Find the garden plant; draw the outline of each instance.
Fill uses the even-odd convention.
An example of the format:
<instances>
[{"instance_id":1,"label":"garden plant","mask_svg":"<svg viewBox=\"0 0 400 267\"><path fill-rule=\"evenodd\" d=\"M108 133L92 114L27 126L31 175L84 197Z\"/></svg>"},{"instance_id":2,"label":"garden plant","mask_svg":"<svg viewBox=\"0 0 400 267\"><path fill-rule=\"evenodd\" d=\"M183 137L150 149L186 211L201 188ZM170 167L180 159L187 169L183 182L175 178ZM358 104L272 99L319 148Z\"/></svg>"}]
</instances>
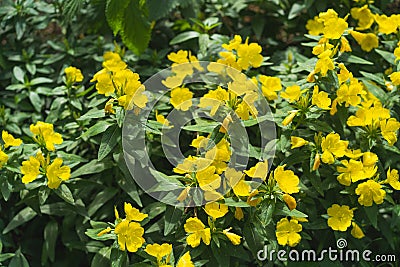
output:
<instances>
[{"instance_id":1,"label":"garden plant","mask_svg":"<svg viewBox=\"0 0 400 267\"><path fill-rule=\"evenodd\" d=\"M337 1L253 0L0 0L0 265L16 267L25 266L293 266L400 266L400 144L397 139L400 122L400 1L344 0Z\"/></svg>"}]
</instances>

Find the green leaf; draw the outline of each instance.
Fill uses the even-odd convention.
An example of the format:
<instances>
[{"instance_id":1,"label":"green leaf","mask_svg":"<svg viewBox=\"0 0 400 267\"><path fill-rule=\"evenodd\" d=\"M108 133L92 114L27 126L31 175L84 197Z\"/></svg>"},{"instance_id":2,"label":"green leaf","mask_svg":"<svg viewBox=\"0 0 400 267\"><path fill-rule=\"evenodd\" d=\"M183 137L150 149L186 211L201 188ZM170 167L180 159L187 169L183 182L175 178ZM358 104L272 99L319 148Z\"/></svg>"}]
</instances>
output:
<instances>
[{"instance_id":1,"label":"green leaf","mask_svg":"<svg viewBox=\"0 0 400 267\"><path fill-rule=\"evenodd\" d=\"M107 128L111 125L109 122L101 120L102 121L99 121L80 136L80 138L85 139L99 134L106 131Z\"/></svg>"},{"instance_id":2,"label":"green leaf","mask_svg":"<svg viewBox=\"0 0 400 267\"><path fill-rule=\"evenodd\" d=\"M170 45L173 45L181 43L191 39L198 38L200 35L200 33L195 31L186 31L188 32L184 32L177 35L170 41Z\"/></svg>"},{"instance_id":3,"label":"green leaf","mask_svg":"<svg viewBox=\"0 0 400 267\"><path fill-rule=\"evenodd\" d=\"M250 206L247 202L241 201L236 201L231 198L225 198L224 200L224 204L228 205L226 206L239 207L250 207Z\"/></svg>"},{"instance_id":4,"label":"green leaf","mask_svg":"<svg viewBox=\"0 0 400 267\"><path fill-rule=\"evenodd\" d=\"M20 67L16 66L13 69L13 74L16 80L22 83L26 82L24 80L25 73Z\"/></svg>"},{"instance_id":5,"label":"green leaf","mask_svg":"<svg viewBox=\"0 0 400 267\"><path fill-rule=\"evenodd\" d=\"M121 132L119 127L115 124L107 129L104 133L102 137L98 153L98 160L100 161L106 157L112 150L117 144L121 136Z\"/></svg>"},{"instance_id":6,"label":"green leaf","mask_svg":"<svg viewBox=\"0 0 400 267\"><path fill-rule=\"evenodd\" d=\"M91 267L109 267L110 265L110 256L112 247L106 247L102 248L97 252L93 258L91 263Z\"/></svg>"},{"instance_id":7,"label":"green leaf","mask_svg":"<svg viewBox=\"0 0 400 267\"><path fill-rule=\"evenodd\" d=\"M107 0L105 13L106 15L107 21L109 25L113 31L114 35L118 34L118 32L122 29L122 25L124 17L124 13L128 6L131 1L132 0Z\"/></svg>"},{"instance_id":8,"label":"green leaf","mask_svg":"<svg viewBox=\"0 0 400 267\"><path fill-rule=\"evenodd\" d=\"M260 210L259 216L260 220L263 225L269 225L272 221L272 216L274 212L275 208L275 203L273 202L266 202L265 205L262 205L259 210Z\"/></svg>"},{"instance_id":9,"label":"green leaf","mask_svg":"<svg viewBox=\"0 0 400 267\"><path fill-rule=\"evenodd\" d=\"M92 202L88 207L88 215L91 217L95 214L98 209L100 208L107 202L112 198L113 198L118 191L116 188L107 188L105 189L96 195L96 196Z\"/></svg>"},{"instance_id":10,"label":"green leaf","mask_svg":"<svg viewBox=\"0 0 400 267\"><path fill-rule=\"evenodd\" d=\"M102 162L97 161L97 159L95 159L85 164L76 170L72 172L71 177L72 178L80 177L81 176L85 175L98 173L110 168L113 166L113 162L112 161Z\"/></svg>"},{"instance_id":11,"label":"green leaf","mask_svg":"<svg viewBox=\"0 0 400 267\"><path fill-rule=\"evenodd\" d=\"M0 254L0 262L6 261L7 260L11 258L16 254L13 253L4 253Z\"/></svg>"},{"instance_id":12,"label":"green leaf","mask_svg":"<svg viewBox=\"0 0 400 267\"><path fill-rule=\"evenodd\" d=\"M288 19L290 20L300 15L301 12L306 8L305 4L294 3L291 8L288 15Z\"/></svg>"},{"instance_id":13,"label":"green leaf","mask_svg":"<svg viewBox=\"0 0 400 267\"><path fill-rule=\"evenodd\" d=\"M61 186L60 186L56 189L54 191L57 195L68 203L70 204L74 204L75 201L72 194L70 190L66 184L61 184Z\"/></svg>"},{"instance_id":14,"label":"green leaf","mask_svg":"<svg viewBox=\"0 0 400 267\"><path fill-rule=\"evenodd\" d=\"M133 0L124 11L125 11L124 17L122 21L122 27L120 33L123 43L133 52L138 55L146 49L148 44L150 40L151 34L150 36L151 31L150 24L147 17L145 6L140 6L139 1L137 0Z\"/></svg>"},{"instance_id":15,"label":"green leaf","mask_svg":"<svg viewBox=\"0 0 400 267\"><path fill-rule=\"evenodd\" d=\"M44 240L42 254L42 265L46 265L45 264L48 258L51 262L54 262L55 258L56 240L57 240L58 232L58 225L56 221L52 220L46 226L44 230Z\"/></svg>"},{"instance_id":16,"label":"green leaf","mask_svg":"<svg viewBox=\"0 0 400 267\"><path fill-rule=\"evenodd\" d=\"M23 254L22 253L20 249L18 249L15 254L15 255L12 259L9 264L9 267L29 267L29 264L27 260Z\"/></svg>"},{"instance_id":17,"label":"green leaf","mask_svg":"<svg viewBox=\"0 0 400 267\"><path fill-rule=\"evenodd\" d=\"M99 118L101 118L105 116L105 112L104 109L99 110L97 109L92 109L88 111L88 112L77 119L79 121L90 119Z\"/></svg>"},{"instance_id":18,"label":"green leaf","mask_svg":"<svg viewBox=\"0 0 400 267\"><path fill-rule=\"evenodd\" d=\"M183 210L181 207L169 206L169 204L166 208L165 217L164 236L166 236L170 234L174 229L177 225L182 217L183 211Z\"/></svg>"},{"instance_id":19,"label":"green leaf","mask_svg":"<svg viewBox=\"0 0 400 267\"><path fill-rule=\"evenodd\" d=\"M128 256L126 251L122 251L119 249L113 248L111 252L110 258L112 265L111 263L111 267L123 267L128 266Z\"/></svg>"},{"instance_id":20,"label":"green leaf","mask_svg":"<svg viewBox=\"0 0 400 267\"><path fill-rule=\"evenodd\" d=\"M30 85L34 86L35 85L46 83L52 83L53 81L53 80L48 78L42 77L37 77L39 78L35 78L30 81Z\"/></svg>"},{"instance_id":21,"label":"green leaf","mask_svg":"<svg viewBox=\"0 0 400 267\"><path fill-rule=\"evenodd\" d=\"M19 226L29 221L34 218L37 214L36 213L33 209L29 207L26 207L23 209L16 215L14 217L8 224L4 229L2 233L5 234L9 232Z\"/></svg>"},{"instance_id":22,"label":"green leaf","mask_svg":"<svg viewBox=\"0 0 400 267\"><path fill-rule=\"evenodd\" d=\"M378 208L376 204L374 204L370 207L364 207L364 211L365 211L367 216L369 220L375 229L379 230L378 225L377 227L378 215Z\"/></svg>"},{"instance_id":23,"label":"green leaf","mask_svg":"<svg viewBox=\"0 0 400 267\"><path fill-rule=\"evenodd\" d=\"M362 58L355 56L356 55L343 54L343 59L341 59L345 62L357 64L370 65L374 65L374 63L366 60Z\"/></svg>"},{"instance_id":24,"label":"green leaf","mask_svg":"<svg viewBox=\"0 0 400 267\"><path fill-rule=\"evenodd\" d=\"M43 102L43 101L37 93L33 91L30 91L29 94L29 98L33 106L37 112L40 112L42 108Z\"/></svg>"},{"instance_id":25,"label":"green leaf","mask_svg":"<svg viewBox=\"0 0 400 267\"><path fill-rule=\"evenodd\" d=\"M380 55L381 55L383 59L385 59L388 63L393 64L395 63L395 60L396 58L393 53L386 51L378 49L375 49L375 53L376 52Z\"/></svg>"}]
</instances>

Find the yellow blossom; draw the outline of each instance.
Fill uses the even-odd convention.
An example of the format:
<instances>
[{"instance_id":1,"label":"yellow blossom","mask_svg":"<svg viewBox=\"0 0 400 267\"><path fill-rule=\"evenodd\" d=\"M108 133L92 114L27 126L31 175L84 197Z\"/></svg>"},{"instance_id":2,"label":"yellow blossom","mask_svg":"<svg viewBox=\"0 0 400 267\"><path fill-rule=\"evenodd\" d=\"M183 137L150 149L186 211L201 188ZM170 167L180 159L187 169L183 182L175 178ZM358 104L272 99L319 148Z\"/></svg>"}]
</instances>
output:
<instances>
[{"instance_id":1,"label":"yellow blossom","mask_svg":"<svg viewBox=\"0 0 400 267\"><path fill-rule=\"evenodd\" d=\"M298 148L303 146L309 143L309 142L302 138L301 137L291 136L291 149Z\"/></svg>"},{"instance_id":2,"label":"yellow blossom","mask_svg":"<svg viewBox=\"0 0 400 267\"><path fill-rule=\"evenodd\" d=\"M230 40L229 44L222 44L222 47L227 50L229 51L236 50L238 49L242 42L242 39L240 35L235 35L233 39L231 40Z\"/></svg>"},{"instance_id":3,"label":"yellow blossom","mask_svg":"<svg viewBox=\"0 0 400 267\"><path fill-rule=\"evenodd\" d=\"M260 178L263 180L265 180L268 173L268 161L266 160L262 162L259 162L254 166L249 169L250 170L244 171L249 177L256 178Z\"/></svg>"},{"instance_id":4,"label":"yellow blossom","mask_svg":"<svg viewBox=\"0 0 400 267\"><path fill-rule=\"evenodd\" d=\"M191 259L190 253L188 250L179 260L176 266L177 267L194 267L194 265Z\"/></svg>"},{"instance_id":5,"label":"yellow blossom","mask_svg":"<svg viewBox=\"0 0 400 267\"><path fill-rule=\"evenodd\" d=\"M241 241L241 239L242 237L236 234L229 232L231 228L230 228L223 230L223 235L224 233L229 240L230 240L233 245L239 245Z\"/></svg>"},{"instance_id":6,"label":"yellow blossom","mask_svg":"<svg viewBox=\"0 0 400 267\"><path fill-rule=\"evenodd\" d=\"M124 202L124 210L126 215L126 219L129 221L137 221L139 222L143 220L148 217L148 214L141 213L137 208L132 207L132 206L130 203Z\"/></svg>"},{"instance_id":7,"label":"yellow blossom","mask_svg":"<svg viewBox=\"0 0 400 267\"><path fill-rule=\"evenodd\" d=\"M397 21L397 18L393 15L389 17L383 14L383 15L376 14L375 13L374 18L379 27L378 31L381 33L388 34L394 33L396 32L399 25Z\"/></svg>"},{"instance_id":8,"label":"yellow blossom","mask_svg":"<svg viewBox=\"0 0 400 267\"><path fill-rule=\"evenodd\" d=\"M353 217L353 210L348 207L350 206L344 205L341 206L337 204L333 204L327 211L329 217L328 220L328 226L332 228L333 230L338 231L346 231L349 226L350 228Z\"/></svg>"},{"instance_id":9,"label":"yellow blossom","mask_svg":"<svg viewBox=\"0 0 400 267\"><path fill-rule=\"evenodd\" d=\"M228 206L224 204L215 202L211 202L213 203L207 203L204 208L205 212L215 220L215 219L220 218L226 215L227 212L228 214Z\"/></svg>"},{"instance_id":10,"label":"yellow blossom","mask_svg":"<svg viewBox=\"0 0 400 267\"><path fill-rule=\"evenodd\" d=\"M314 35L316 36L322 33L324 29L324 24L319 20L318 16L315 16L311 21L311 19L307 21L306 26L305 26L308 31L308 32L310 35Z\"/></svg>"},{"instance_id":11,"label":"yellow blossom","mask_svg":"<svg viewBox=\"0 0 400 267\"><path fill-rule=\"evenodd\" d=\"M211 107L210 115L212 116L215 115L216 111L218 110L219 106L223 105L225 101L229 100L229 93L224 89L222 89L219 85L216 90L212 90L207 93L202 97L201 96L200 102L198 106L204 108Z\"/></svg>"},{"instance_id":12,"label":"yellow blossom","mask_svg":"<svg viewBox=\"0 0 400 267\"><path fill-rule=\"evenodd\" d=\"M312 98L312 104L315 105L320 108L323 109L327 110L330 109L331 101L331 100L328 95L328 93L321 91L320 93L317 85L315 85L314 88Z\"/></svg>"},{"instance_id":13,"label":"yellow blossom","mask_svg":"<svg viewBox=\"0 0 400 267\"><path fill-rule=\"evenodd\" d=\"M8 156L4 151L3 152L0 146L0 170L3 166L3 165L7 163L9 157Z\"/></svg>"},{"instance_id":14,"label":"yellow blossom","mask_svg":"<svg viewBox=\"0 0 400 267\"><path fill-rule=\"evenodd\" d=\"M28 161L23 161L20 169L22 174L23 174L22 181L25 184L29 183L33 181L37 178L40 173L39 167L40 169L40 164L39 160L35 157L31 156Z\"/></svg>"},{"instance_id":15,"label":"yellow blossom","mask_svg":"<svg viewBox=\"0 0 400 267\"><path fill-rule=\"evenodd\" d=\"M54 145L57 144L61 144L63 141L61 134L57 133L54 132L53 128L53 124L46 123L44 122L38 121L35 125L33 124L30 125L30 130L34 135L38 143L45 146L47 150L52 151L56 150L55 149Z\"/></svg>"},{"instance_id":16,"label":"yellow blossom","mask_svg":"<svg viewBox=\"0 0 400 267\"><path fill-rule=\"evenodd\" d=\"M351 78L353 78L353 76L351 72L347 70L346 66L342 63L339 63L338 66L340 70L338 75L339 83L340 84L341 84L347 81Z\"/></svg>"},{"instance_id":17,"label":"yellow blossom","mask_svg":"<svg viewBox=\"0 0 400 267\"><path fill-rule=\"evenodd\" d=\"M213 166L208 166L208 167L196 173L196 178L199 184L200 188L204 190L205 191L212 191L220 187L221 181L221 177L217 174L215 172L217 167Z\"/></svg>"},{"instance_id":18,"label":"yellow blossom","mask_svg":"<svg viewBox=\"0 0 400 267\"><path fill-rule=\"evenodd\" d=\"M113 107L114 99L113 98L109 99L106 103L106 104L104 108L105 113L111 114L115 114L116 113Z\"/></svg>"},{"instance_id":19,"label":"yellow blossom","mask_svg":"<svg viewBox=\"0 0 400 267\"><path fill-rule=\"evenodd\" d=\"M144 229L140 226L140 224L136 222L130 222L127 220L123 220L117 224L115 228L115 234L117 234L118 242L120 249L124 252L126 248L129 252L135 252L142 246L145 241L143 237L142 237L144 233Z\"/></svg>"},{"instance_id":20,"label":"yellow blossom","mask_svg":"<svg viewBox=\"0 0 400 267\"><path fill-rule=\"evenodd\" d=\"M351 52L352 50L349 42L346 38L342 36L340 39L340 52L342 53L347 52Z\"/></svg>"},{"instance_id":21,"label":"yellow blossom","mask_svg":"<svg viewBox=\"0 0 400 267\"><path fill-rule=\"evenodd\" d=\"M161 262L162 258L166 256L168 257L171 254L172 250L172 245L167 243L163 243L162 246L156 243L154 244L148 244L145 249L145 252L150 255L154 257L156 257L158 262Z\"/></svg>"},{"instance_id":22,"label":"yellow blossom","mask_svg":"<svg viewBox=\"0 0 400 267\"><path fill-rule=\"evenodd\" d=\"M319 55L318 58L319 58L316 64L314 69L315 73L320 73L324 78L327 74L328 70L334 70L335 66L334 67L334 63L331 57L332 51L328 49L329 50L327 50Z\"/></svg>"},{"instance_id":23,"label":"yellow blossom","mask_svg":"<svg viewBox=\"0 0 400 267\"><path fill-rule=\"evenodd\" d=\"M291 210L295 209L297 205L296 200L295 198L288 194L284 194L282 197L285 203L286 203L290 210Z\"/></svg>"},{"instance_id":24,"label":"yellow blossom","mask_svg":"<svg viewBox=\"0 0 400 267\"><path fill-rule=\"evenodd\" d=\"M274 177L279 187L283 192L288 194L297 193L299 192L299 180L298 176L294 174L295 173L291 170L284 170L285 165L281 166L278 166L274 171Z\"/></svg>"},{"instance_id":25,"label":"yellow blossom","mask_svg":"<svg viewBox=\"0 0 400 267\"><path fill-rule=\"evenodd\" d=\"M171 97L170 102L174 107L175 108L183 111L187 111L192 105L192 101L193 93L187 88L183 87L179 87L174 89L171 91Z\"/></svg>"},{"instance_id":26,"label":"yellow blossom","mask_svg":"<svg viewBox=\"0 0 400 267\"><path fill-rule=\"evenodd\" d=\"M386 196L386 192L382 189L380 184L373 180L369 180L367 181L359 184L354 192L361 197L358 198L358 201L361 205L366 206L372 206L373 201L377 204L381 204Z\"/></svg>"},{"instance_id":27,"label":"yellow blossom","mask_svg":"<svg viewBox=\"0 0 400 267\"><path fill-rule=\"evenodd\" d=\"M22 140L18 138L17 139L15 138L10 134L7 131L3 130L2 133L2 138L4 142L4 148L7 148L11 146L16 146L16 147L21 145L22 144Z\"/></svg>"},{"instance_id":28,"label":"yellow blossom","mask_svg":"<svg viewBox=\"0 0 400 267\"><path fill-rule=\"evenodd\" d=\"M350 33L360 46L363 51L369 52L373 49L378 47L379 45L379 40L377 36L375 34L371 33L362 33L354 31L350 31Z\"/></svg>"},{"instance_id":29,"label":"yellow blossom","mask_svg":"<svg viewBox=\"0 0 400 267\"><path fill-rule=\"evenodd\" d=\"M185 231L189 234L186 239L187 243L192 247L196 247L201 244L200 243L201 239L206 245L209 245L211 240L211 233L210 228L205 228L204 224L197 218L196 217L192 217L187 219L185 224L184 227Z\"/></svg>"},{"instance_id":30,"label":"yellow blossom","mask_svg":"<svg viewBox=\"0 0 400 267\"><path fill-rule=\"evenodd\" d=\"M337 177L337 179L342 185L349 186L352 182L356 182L360 180L369 178L365 176L363 163L362 162L351 159L349 161L345 160L342 160L341 163L344 167L340 166L337 167L337 171L341 174Z\"/></svg>"},{"instance_id":31,"label":"yellow blossom","mask_svg":"<svg viewBox=\"0 0 400 267\"><path fill-rule=\"evenodd\" d=\"M244 214L242 208L238 207L235 207L235 211L234 216L236 219L240 221L241 220L244 218Z\"/></svg>"},{"instance_id":32,"label":"yellow blossom","mask_svg":"<svg viewBox=\"0 0 400 267\"><path fill-rule=\"evenodd\" d=\"M293 102L298 101L299 97L300 99L301 91L300 86L296 85L292 85L292 86L287 87L284 92L281 92L280 95L282 98L287 99L290 101L288 102Z\"/></svg>"},{"instance_id":33,"label":"yellow blossom","mask_svg":"<svg viewBox=\"0 0 400 267\"><path fill-rule=\"evenodd\" d=\"M386 178L385 183L389 183L392 187L392 188L396 190L400 190L400 186L399 175L398 170L394 169L391 170L390 167L387 172L387 180Z\"/></svg>"},{"instance_id":34,"label":"yellow blossom","mask_svg":"<svg viewBox=\"0 0 400 267\"><path fill-rule=\"evenodd\" d=\"M394 73L390 74L390 80L392 81L393 85L397 85L396 86L400 85L400 72L392 72Z\"/></svg>"},{"instance_id":35,"label":"yellow blossom","mask_svg":"<svg viewBox=\"0 0 400 267\"><path fill-rule=\"evenodd\" d=\"M46 175L48 179L48 187L52 189L54 189L58 188L61 183L61 181L65 181L69 179L70 177L70 167L66 166L61 166L63 162L64 161L60 158L56 158L53 162L53 163L48 166L46 170Z\"/></svg>"},{"instance_id":36,"label":"yellow blossom","mask_svg":"<svg viewBox=\"0 0 400 267\"><path fill-rule=\"evenodd\" d=\"M357 20L358 20L357 28L355 29L360 30L365 30L370 28L374 21L374 17L371 11L368 7L368 5L364 5L364 6L359 8L357 7L352 8L350 12L352 17Z\"/></svg>"},{"instance_id":37,"label":"yellow blossom","mask_svg":"<svg viewBox=\"0 0 400 267\"><path fill-rule=\"evenodd\" d=\"M67 84L72 84L76 82L82 82L84 77L83 76L80 70L75 67L71 66L70 66L66 68L65 69L64 71L66 75L66 80Z\"/></svg>"},{"instance_id":38,"label":"yellow blossom","mask_svg":"<svg viewBox=\"0 0 400 267\"><path fill-rule=\"evenodd\" d=\"M161 114L160 115L156 109L156 115L155 113L156 119L156 121L164 125L169 126L170 122Z\"/></svg>"},{"instance_id":39,"label":"yellow blossom","mask_svg":"<svg viewBox=\"0 0 400 267\"><path fill-rule=\"evenodd\" d=\"M276 92L281 90L282 88L281 81L279 77L274 77L262 75L259 76L259 81L260 81L262 85L261 89L262 88L263 95L269 100L274 100L278 98L278 96Z\"/></svg>"},{"instance_id":40,"label":"yellow blossom","mask_svg":"<svg viewBox=\"0 0 400 267\"><path fill-rule=\"evenodd\" d=\"M351 105L352 106L356 106L361 103L361 97L358 95L364 95L366 94L364 90L363 91L363 86L357 79L353 78L350 79L350 84L343 83L339 88L337 91L337 100L339 104L345 102L345 106L347 107Z\"/></svg>"},{"instance_id":41,"label":"yellow blossom","mask_svg":"<svg viewBox=\"0 0 400 267\"><path fill-rule=\"evenodd\" d=\"M298 233L302 231L302 225L297 222L299 221L295 219L291 219L290 222L287 218L283 218L277 223L276 230L276 235L278 243L279 244L283 246L288 245L292 247L296 246L301 240L301 235Z\"/></svg>"},{"instance_id":42,"label":"yellow blossom","mask_svg":"<svg viewBox=\"0 0 400 267\"><path fill-rule=\"evenodd\" d=\"M285 118L282 122L282 125L285 126L286 126L292 122L294 118L297 114L300 111L298 110L294 110L290 111L290 114L286 117Z\"/></svg>"},{"instance_id":43,"label":"yellow blossom","mask_svg":"<svg viewBox=\"0 0 400 267\"><path fill-rule=\"evenodd\" d=\"M391 118L389 119L380 121L380 125L381 133L383 137L389 144L391 147L397 140L397 135L396 133L397 131L400 127L400 122L398 122L395 118Z\"/></svg>"},{"instance_id":44,"label":"yellow blossom","mask_svg":"<svg viewBox=\"0 0 400 267\"><path fill-rule=\"evenodd\" d=\"M339 39L347 28L348 26L347 22L344 19L340 18L336 18L332 17L324 21L324 26L323 33L326 38L333 39Z\"/></svg>"},{"instance_id":45,"label":"yellow blossom","mask_svg":"<svg viewBox=\"0 0 400 267\"><path fill-rule=\"evenodd\" d=\"M356 238L359 239L363 238L364 236L365 238L365 235L360 227L354 222L352 222L352 225L353 227L351 231L351 235Z\"/></svg>"},{"instance_id":46,"label":"yellow blossom","mask_svg":"<svg viewBox=\"0 0 400 267\"><path fill-rule=\"evenodd\" d=\"M261 54L262 49L261 46L256 43L252 43L248 44L246 39L246 41L244 44L240 44L238 48L237 49L238 60L237 61L238 65L244 70L246 70L250 67L252 67L256 68L260 67L263 61L263 57Z\"/></svg>"},{"instance_id":47,"label":"yellow blossom","mask_svg":"<svg viewBox=\"0 0 400 267\"><path fill-rule=\"evenodd\" d=\"M336 133L331 133L324 137L322 139L321 146L323 154L322 155L322 160L324 163L331 164L334 162L334 157L338 157L336 158L342 157L346 154L346 150L348 145L348 141L344 141L340 140L340 135Z\"/></svg>"}]
</instances>

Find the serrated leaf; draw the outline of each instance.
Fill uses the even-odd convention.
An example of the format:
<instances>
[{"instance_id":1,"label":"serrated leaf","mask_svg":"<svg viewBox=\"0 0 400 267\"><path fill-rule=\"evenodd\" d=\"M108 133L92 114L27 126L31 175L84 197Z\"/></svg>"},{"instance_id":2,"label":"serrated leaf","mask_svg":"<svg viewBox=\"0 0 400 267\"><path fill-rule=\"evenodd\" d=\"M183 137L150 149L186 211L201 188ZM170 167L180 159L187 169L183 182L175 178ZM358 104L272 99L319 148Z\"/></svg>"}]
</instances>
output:
<instances>
[{"instance_id":1,"label":"serrated leaf","mask_svg":"<svg viewBox=\"0 0 400 267\"><path fill-rule=\"evenodd\" d=\"M109 25L113 31L114 35L118 34L118 33L122 28L125 10L126 10L131 0L107 0L105 14L106 14L106 18Z\"/></svg>"}]
</instances>

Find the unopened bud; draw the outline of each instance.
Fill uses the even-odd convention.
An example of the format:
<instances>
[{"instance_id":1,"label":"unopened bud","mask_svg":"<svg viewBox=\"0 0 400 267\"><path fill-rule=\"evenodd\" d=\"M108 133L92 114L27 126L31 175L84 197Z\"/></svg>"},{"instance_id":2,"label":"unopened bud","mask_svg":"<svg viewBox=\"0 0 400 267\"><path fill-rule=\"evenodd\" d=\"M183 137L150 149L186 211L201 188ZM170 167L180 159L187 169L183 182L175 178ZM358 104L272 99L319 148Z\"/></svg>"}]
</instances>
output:
<instances>
[{"instance_id":1,"label":"unopened bud","mask_svg":"<svg viewBox=\"0 0 400 267\"><path fill-rule=\"evenodd\" d=\"M314 171L318 169L320 165L320 154L318 153L317 152L314 159L313 170Z\"/></svg>"},{"instance_id":2,"label":"unopened bud","mask_svg":"<svg viewBox=\"0 0 400 267\"><path fill-rule=\"evenodd\" d=\"M288 194L284 194L283 197L284 202L286 203L290 210L292 210L296 208L297 204L295 198Z\"/></svg>"}]
</instances>

